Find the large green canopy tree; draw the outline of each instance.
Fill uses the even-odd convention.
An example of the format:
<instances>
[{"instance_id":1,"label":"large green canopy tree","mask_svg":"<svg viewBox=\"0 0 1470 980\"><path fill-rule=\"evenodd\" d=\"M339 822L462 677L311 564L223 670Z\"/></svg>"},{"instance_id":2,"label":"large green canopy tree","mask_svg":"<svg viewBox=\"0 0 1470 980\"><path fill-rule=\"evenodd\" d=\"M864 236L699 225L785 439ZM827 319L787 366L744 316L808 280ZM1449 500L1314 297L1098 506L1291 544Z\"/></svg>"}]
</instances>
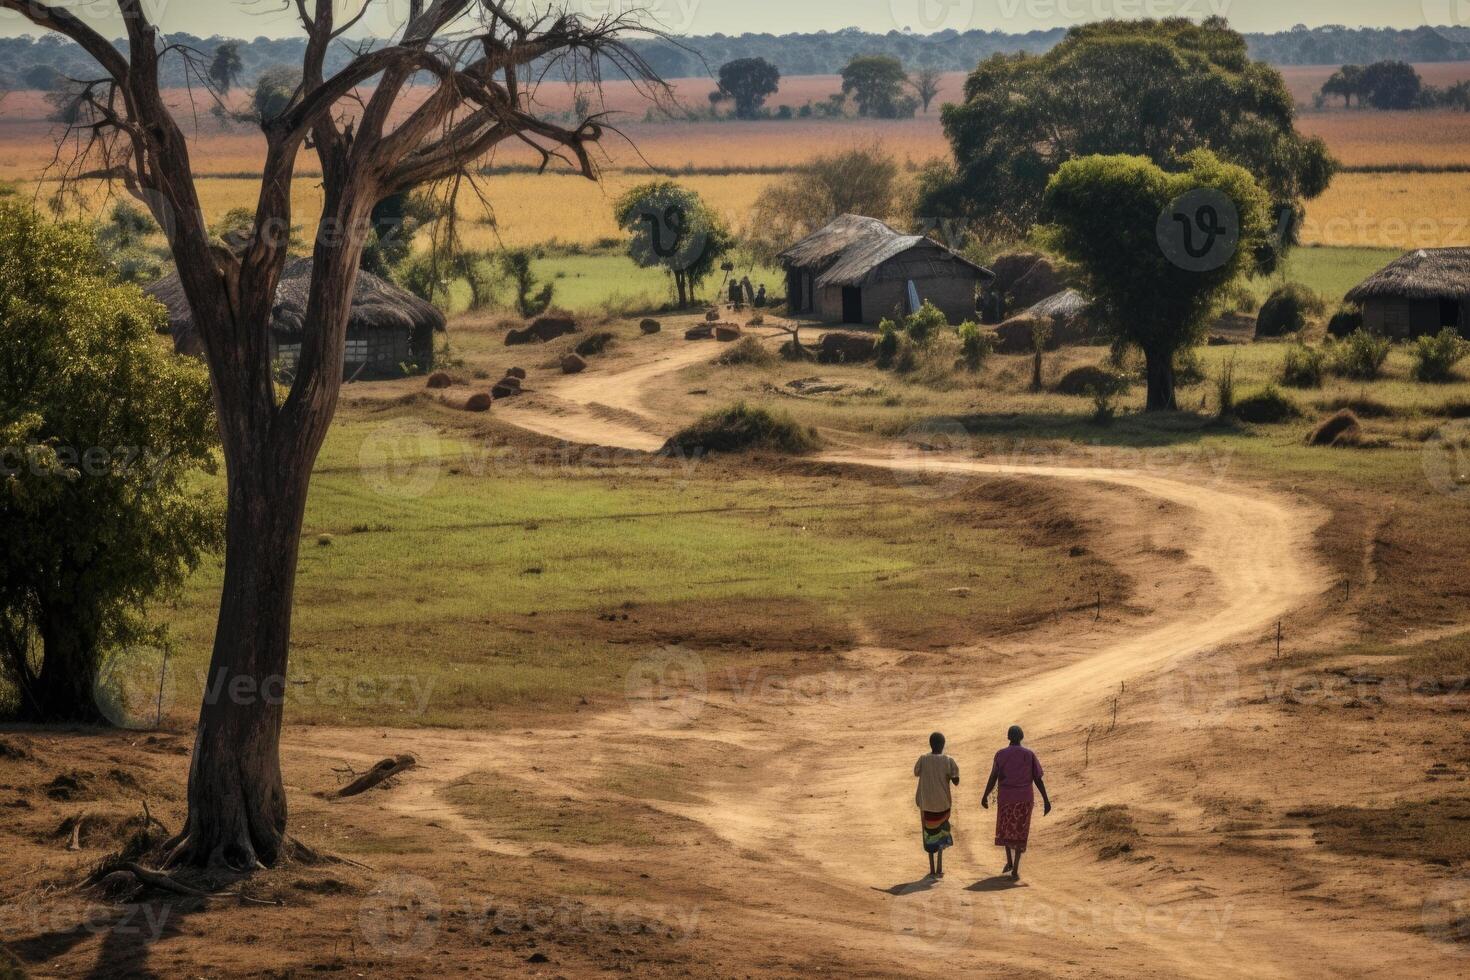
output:
<instances>
[{"instance_id":1,"label":"large green canopy tree","mask_svg":"<svg viewBox=\"0 0 1470 980\"><path fill-rule=\"evenodd\" d=\"M1147 358L1148 410L1175 410L1174 354L1200 340L1210 314L1222 291L1254 268L1273 229L1268 196L1246 169L1222 162L1209 151L1197 150L1185 157L1181 171L1167 172L1142 156L1093 156L1067 162L1050 181L1044 200L1049 244L1079 268L1085 291L1093 298L1094 312L1116 340L1139 347Z\"/></svg>"},{"instance_id":2,"label":"large green canopy tree","mask_svg":"<svg viewBox=\"0 0 1470 980\"><path fill-rule=\"evenodd\" d=\"M154 335L164 310L134 287L110 281L90 230L80 225L51 225L28 208L12 204L0 207L0 538L6 543L0 566L0 667L24 720L103 722L93 690L104 653L150 639L142 614L149 602L171 593L207 553L223 543L222 503L193 479L201 467L213 467L216 438L208 375L194 360L176 358Z\"/></svg>"},{"instance_id":3,"label":"large green canopy tree","mask_svg":"<svg viewBox=\"0 0 1470 980\"><path fill-rule=\"evenodd\" d=\"M1277 204L1299 217L1305 201L1325 191L1335 167L1322 140L1305 138L1294 129L1294 103L1278 70L1249 59L1245 39L1219 17L1198 24L1182 19L1101 22L1073 28L1056 48L1044 55L998 55L982 62L966 81L964 102L943 108L943 124L954 154L954 166L927 173L918 206L920 214L964 219L983 225L993 237L1022 236L1037 221L1047 181L1066 161L1095 154L1137 154L1167 168L1193 149L1208 149L1251 172Z\"/></svg>"},{"instance_id":4,"label":"large green canopy tree","mask_svg":"<svg viewBox=\"0 0 1470 980\"><path fill-rule=\"evenodd\" d=\"M641 268L664 268L673 278L679 307L683 309L695 301L695 291L713 272L719 260L734 247L735 242L723 219L708 207L697 193L670 180L658 180L632 188L618 199L614 206L614 218L629 235L627 247L630 258Z\"/></svg>"}]
</instances>

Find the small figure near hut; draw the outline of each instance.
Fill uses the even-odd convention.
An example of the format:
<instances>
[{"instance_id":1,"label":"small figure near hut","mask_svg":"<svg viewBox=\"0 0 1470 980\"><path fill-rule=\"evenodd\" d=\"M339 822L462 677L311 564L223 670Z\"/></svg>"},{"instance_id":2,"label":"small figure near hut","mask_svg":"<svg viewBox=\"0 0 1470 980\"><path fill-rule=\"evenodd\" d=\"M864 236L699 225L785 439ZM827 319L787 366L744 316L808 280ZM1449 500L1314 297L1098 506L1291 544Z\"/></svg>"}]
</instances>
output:
<instances>
[{"instance_id":1,"label":"small figure near hut","mask_svg":"<svg viewBox=\"0 0 1470 980\"><path fill-rule=\"evenodd\" d=\"M766 286L763 282L759 287L754 300L754 306L758 308L762 308L766 307L768 302Z\"/></svg>"},{"instance_id":2,"label":"small figure near hut","mask_svg":"<svg viewBox=\"0 0 1470 980\"><path fill-rule=\"evenodd\" d=\"M742 303L741 286L740 281L732 277L729 284L728 293L729 304L739 307Z\"/></svg>"}]
</instances>

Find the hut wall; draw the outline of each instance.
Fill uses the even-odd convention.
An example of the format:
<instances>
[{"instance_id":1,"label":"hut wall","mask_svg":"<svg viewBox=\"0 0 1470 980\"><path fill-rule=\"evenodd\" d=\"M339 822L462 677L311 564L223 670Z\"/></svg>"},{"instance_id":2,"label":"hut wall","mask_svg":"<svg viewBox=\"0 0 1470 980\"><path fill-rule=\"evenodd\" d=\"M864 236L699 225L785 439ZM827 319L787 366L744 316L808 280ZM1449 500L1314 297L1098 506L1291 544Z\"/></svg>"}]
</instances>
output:
<instances>
[{"instance_id":1,"label":"hut wall","mask_svg":"<svg viewBox=\"0 0 1470 980\"><path fill-rule=\"evenodd\" d=\"M950 277L916 280L915 284L921 301L927 300L944 312L950 323L954 324L977 319L976 298L978 279L972 276L958 274Z\"/></svg>"},{"instance_id":2,"label":"hut wall","mask_svg":"<svg viewBox=\"0 0 1470 980\"><path fill-rule=\"evenodd\" d=\"M1404 339L1438 333L1442 328L1440 303L1436 300L1413 300L1402 298L1377 298L1363 301L1364 324L1367 329L1395 339Z\"/></svg>"},{"instance_id":3,"label":"hut wall","mask_svg":"<svg viewBox=\"0 0 1470 980\"><path fill-rule=\"evenodd\" d=\"M404 364L417 364L422 358L422 351L416 356L410 334L405 331L385 328L350 331L346 340L344 358L344 379L386 378L402 376ZM272 337L272 359L284 373L291 374L295 372L299 363L301 348L300 340ZM418 365L426 369L432 365Z\"/></svg>"}]
</instances>

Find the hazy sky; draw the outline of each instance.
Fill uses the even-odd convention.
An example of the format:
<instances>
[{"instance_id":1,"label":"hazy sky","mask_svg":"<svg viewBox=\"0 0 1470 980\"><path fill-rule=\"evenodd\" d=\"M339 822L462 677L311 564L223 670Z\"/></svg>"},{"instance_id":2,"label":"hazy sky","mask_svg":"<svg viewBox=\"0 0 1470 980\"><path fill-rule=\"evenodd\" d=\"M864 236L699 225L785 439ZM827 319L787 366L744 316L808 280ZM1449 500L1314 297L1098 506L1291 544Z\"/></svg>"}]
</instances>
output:
<instances>
[{"instance_id":1,"label":"hazy sky","mask_svg":"<svg viewBox=\"0 0 1470 980\"><path fill-rule=\"evenodd\" d=\"M1470 25L1470 0L1133 0L569 0L573 10L594 15L625 9L650 9L672 32L693 34L833 30L851 26L877 32L908 28L921 33L952 28L959 30L975 28L1016 32L1062 26L1109 17L1185 16L1197 19L1219 12L1241 31L1285 30L1296 24L1415 27L1425 23ZM157 12L165 28L205 36L217 34L250 38L259 35L281 36L297 33L287 0L144 0L146 6ZM109 34L120 34L113 0L59 0L60 4L105 27ZM381 33L407 9L407 0L377 0L382 12L369 23L369 33ZM0 35L34 32L16 13L0 10ZM514 5L523 9L546 4L517 0ZM343 0L342 10L354 5Z\"/></svg>"}]
</instances>

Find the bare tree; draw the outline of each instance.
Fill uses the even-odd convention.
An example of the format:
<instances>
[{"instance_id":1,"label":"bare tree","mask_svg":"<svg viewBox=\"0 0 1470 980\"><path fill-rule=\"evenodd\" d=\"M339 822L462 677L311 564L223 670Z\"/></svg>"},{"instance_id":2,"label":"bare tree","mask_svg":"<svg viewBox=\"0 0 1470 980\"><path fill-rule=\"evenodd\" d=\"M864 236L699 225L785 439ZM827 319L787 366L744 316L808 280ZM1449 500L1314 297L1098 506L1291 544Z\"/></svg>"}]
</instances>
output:
<instances>
[{"instance_id":1,"label":"bare tree","mask_svg":"<svg viewBox=\"0 0 1470 980\"><path fill-rule=\"evenodd\" d=\"M910 83L922 105L923 111L927 114L934 99L938 96L942 79L942 72L936 68L926 67L918 70L911 76Z\"/></svg>"},{"instance_id":2,"label":"bare tree","mask_svg":"<svg viewBox=\"0 0 1470 980\"><path fill-rule=\"evenodd\" d=\"M207 232L184 132L166 106L159 80L162 59L183 54L152 23L142 0L117 0L129 43L121 50L59 3L0 0L36 26L68 36L97 61L103 76L85 86L86 117L72 130L86 162L68 164L68 176L116 178L148 206L164 229L201 336L211 377L227 471L227 549L220 611L189 776L187 822L170 848L166 864L246 870L278 861L290 847L279 750L295 570L309 477L339 400L348 314L371 211L382 198L460 175L495 147L512 140L537 149L543 166L558 158L595 180L590 148L605 132L595 115L568 129L541 120L533 111L534 80L553 70L596 83L604 65L613 65L655 97L667 96L652 69L621 40L637 24L621 15L588 22L556 10L520 19L495 0L432 0L387 43L359 47L342 70L326 75L327 53L382 0L363 0L353 16L339 17L333 0L292 0L307 37L300 83L281 109L260 121L267 148L252 233L223 242ZM321 168L324 204L318 223L299 372L284 399L278 399L271 369L268 328L291 225L293 180L301 150L312 149ZM427 99L412 105L403 93L416 76L433 78Z\"/></svg>"}]
</instances>

